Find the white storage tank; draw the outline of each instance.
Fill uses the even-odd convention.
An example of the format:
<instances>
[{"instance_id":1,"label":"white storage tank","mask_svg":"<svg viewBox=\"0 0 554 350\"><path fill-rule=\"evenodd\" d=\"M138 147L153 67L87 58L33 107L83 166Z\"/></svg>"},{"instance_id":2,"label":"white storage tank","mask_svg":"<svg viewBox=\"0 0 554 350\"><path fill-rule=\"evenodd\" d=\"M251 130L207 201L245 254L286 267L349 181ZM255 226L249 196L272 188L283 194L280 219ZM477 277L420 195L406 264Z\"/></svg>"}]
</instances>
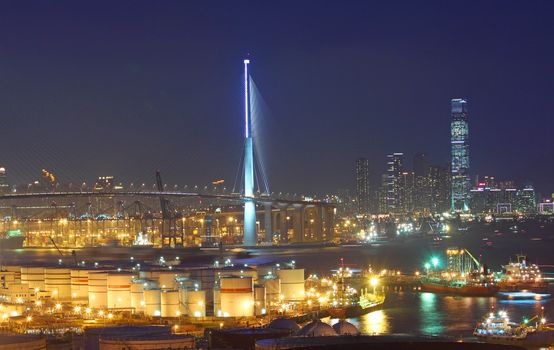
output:
<instances>
[{"instance_id":1,"label":"white storage tank","mask_svg":"<svg viewBox=\"0 0 554 350\"><path fill-rule=\"evenodd\" d=\"M188 290L187 293L186 307L187 311L187 315L190 317L206 317L206 290Z\"/></svg>"},{"instance_id":2,"label":"white storage tank","mask_svg":"<svg viewBox=\"0 0 554 350\"><path fill-rule=\"evenodd\" d=\"M14 274L14 283L16 284L20 284L21 282L21 266L17 265L4 265L4 271L11 272L15 273Z\"/></svg>"},{"instance_id":3,"label":"white storage tank","mask_svg":"<svg viewBox=\"0 0 554 350\"><path fill-rule=\"evenodd\" d=\"M146 280L142 279L134 279L131 283L130 291L131 299L131 308L133 308L136 313L144 312L145 304L144 298L144 294L145 282L147 286Z\"/></svg>"},{"instance_id":4,"label":"white storage tank","mask_svg":"<svg viewBox=\"0 0 554 350\"><path fill-rule=\"evenodd\" d=\"M110 272L107 277L107 305L109 309L131 309L131 282L134 275L130 273Z\"/></svg>"},{"instance_id":5,"label":"white storage tank","mask_svg":"<svg viewBox=\"0 0 554 350\"><path fill-rule=\"evenodd\" d=\"M179 290L161 290L161 317L180 317L181 313L179 305Z\"/></svg>"},{"instance_id":6,"label":"white storage tank","mask_svg":"<svg viewBox=\"0 0 554 350\"><path fill-rule=\"evenodd\" d=\"M44 267L21 267L21 284L28 284L30 289L45 290L44 277Z\"/></svg>"},{"instance_id":7,"label":"white storage tank","mask_svg":"<svg viewBox=\"0 0 554 350\"><path fill-rule=\"evenodd\" d=\"M222 317L223 315L221 307L221 296L220 289L218 288L214 288L213 291L213 302L214 307L213 311L215 316L218 317Z\"/></svg>"},{"instance_id":8,"label":"white storage tank","mask_svg":"<svg viewBox=\"0 0 554 350\"><path fill-rule=\"evenodd\" d=\"M254 288L254 303L255 301L254 309L255 315L262 315L266 314L266 291L265 286L261 285L255 285Z\"/></svg>"},{"instance_id":9,"label":"white storage tank","mask_svg":"<svg viewBox=\"0 0 554 350\"><path fill-rule=\"evenodd\" d=\"M145 310L145 314L149 316L157 317L161 317L161 293L160 289L145 289L144 292Z\"/></svg>"},{"instance_id":10,"label":"white storage tank","mask_svg":"<svg viewBox=\"0 0 554 350\"><path fill-rule=\"evenodd\" d=\"M87 327L84 331L84 349L89 350L97 350L102 349L100 344L101 340L125 338L130 339L142 337L147 336L145 337L167 336L171 334L171 328L167 326L115 326L102 327ZM123 345L117 349L125 348L140 349L144 349L144 347L132 347ZM152 344L147 349L153 349Z\"/></svg>"},{"instance_id":11,"label":"white storage tank","mask_svg":"<svg viewBox=\"0 0 554 350\"><path fill-rule=\"evenodd\" d=\"M188 334L170 334L168 335L135 335L131 337L127 337L123 336L111 338L105 337L99 339L99 350L143 349L195 349L195 337Z\"/></svg>"},{"instance_id":12,"label":"white storage tank","mask_svg":"<svg viewBox=\"0 0 554 350\"><path fill-rule=\"evenodd\" d=\"M273 303L278 302L281 294L281 282L279 278L271 278L273 279L268 279L264 280L264 284L266 292L266 301L269 303Z\"/></svg>"},{"instance_id":13,"label":"white storage tank","mask_svg":"<svg viewBox=\"0 0 554 350\"><path fill-rule=\"evenodd\" d=\"M187 305L188 291L186 288L180 288L179 291L179 309L181 313L181 315L188 315Z\"/></svg>"},{"instance_id":14,"label":"white storage tank","mask_svg":"<svg viewBox=\"0 0 554 350\"><path fill-rule=\"evenodd\" d=\"M88 280L89 270L83 269L73 269L70 271L71 287L71 293L72 301L76 303L84 302L88 302Z\"/></svg>"},{"instance_id":15,"label":"white storage tank","mask_svg":"<svg viewBox=\"0 0 554 350\"><path fill-rule=\"evenodd\" d=\"M253 278L251 277L237 277L224 277L220 279L220 289L221 309L223 317L235 317L254 316Z\"/></svg>"},{"instance_id":16,"label":"white storage tank","mask_svg":"<svg viewBox=\"0 0 554 350\"><path fill-rule=\"evenodd\" d=\"M104 272L89 272L88 284L89 304L91 308L107 308L107 282L108 272L102 271Z\"/></svg>"},{"instance_id":17,"label":"white storage tank","mask_svg":"<svg viewBox=\"0 0 554 350\"><path fill-rule=\"evenodd\" d=\"M292 301L303 300L305 296L305 292L304 285L305 282L304 277L304 269L281 269L277 271L278 276L281 281L281 293L283 296L285 301Z\"/></svg>"},{"instance_id":18,"label":"white storage tank","mask_svg":"<svg viewBox=\"0 0 554 350\"><path fill-rule=\"evenodd\" d=\"M170 270L166 271L160 271L158 274L158 282L161 289L177 289L178 287L177 283L176 278L179 275L175 272Z\"/></svg>"},{"instance_id":19,"label":"white storage tank","mask_svg":"<svg viewBox=\"0 0 554 350\"><path fill-rule=\"evenodd\" d=\"M70 269L66 268L62 268L56 267L52 268L48 267L44 269L44 278L45 290L50 292L54 300L65 301L71 301L71 274Z\"/></svg>"}]
</instances>

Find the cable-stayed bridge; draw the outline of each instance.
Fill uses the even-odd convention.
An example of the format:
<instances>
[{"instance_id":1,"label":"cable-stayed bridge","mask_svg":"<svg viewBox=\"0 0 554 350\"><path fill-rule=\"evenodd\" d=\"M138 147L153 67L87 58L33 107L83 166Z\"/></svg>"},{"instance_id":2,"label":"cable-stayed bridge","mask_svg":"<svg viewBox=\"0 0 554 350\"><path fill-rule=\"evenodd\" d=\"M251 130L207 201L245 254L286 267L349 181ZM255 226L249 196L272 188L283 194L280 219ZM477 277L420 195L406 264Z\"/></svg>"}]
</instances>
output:
<instances>
[{"instance_id":1,"label":"cable-stayed bridge","mask_svg":"<svg viewBox=\"0 0 554 350\"><path fill-rule=\"evenodd\" d=\"M84 188L61 190L54 186L47 190L30 188L24 191L0 193L0 213L5 218L0 224L2 232L21 230L26 237L26 244L40 246L52 244L71 247L103 244L111 240L128 245L135 244L151 244L167 247L229 243L250 246L261 244L277 244L327 241L333 238L334 218L334 204L300 197L271 193L262 160L256 152L256 138L252 128L252 121L255 116L253 89L248 69L250 61L244 59L244 151L240 167L242 187L235 193L210 193L206 191L170 191L162 182L160 172L156 173L155 189L117 190L111 187L98 190ZM93 227L99 220L102 228Z\"/></svg>"}]
</instances>

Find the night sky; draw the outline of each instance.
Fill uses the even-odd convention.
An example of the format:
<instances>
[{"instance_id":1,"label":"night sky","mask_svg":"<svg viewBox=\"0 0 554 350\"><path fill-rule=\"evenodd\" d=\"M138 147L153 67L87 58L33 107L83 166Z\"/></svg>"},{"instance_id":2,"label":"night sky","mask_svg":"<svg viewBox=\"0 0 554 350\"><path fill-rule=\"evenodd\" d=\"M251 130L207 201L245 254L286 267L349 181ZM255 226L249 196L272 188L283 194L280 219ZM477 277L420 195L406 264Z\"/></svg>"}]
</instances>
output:
<instances>
[{"instance_id":1,"label":"night sky","mask_svg":"<svg viewBox=\"0 0 554 350\"><path fill-rule=\"evenodd\" d=\"M260 138L272 190L298 193L333 192L340 188L354 188L354 162L357 157L368 157L374 179L385 170L386 153L405 152L409 168L413 153L425 150L434 164L446 164L449 156L450 98L462 97L469 100L471 173L533 183L543 193L554 192L554 1L219 1L14 1L0 2L0 164L7 167L11 183L24 183L39 177L41 168L48 168L64 182L92 181L99 175L114 175L122 181L154 183L154 171L160 169L167 183L204 185L221 177L232 188L242 149L242 60L248 52L252 61L252 76L265 102Z\"/></svg>"}]
</instances>

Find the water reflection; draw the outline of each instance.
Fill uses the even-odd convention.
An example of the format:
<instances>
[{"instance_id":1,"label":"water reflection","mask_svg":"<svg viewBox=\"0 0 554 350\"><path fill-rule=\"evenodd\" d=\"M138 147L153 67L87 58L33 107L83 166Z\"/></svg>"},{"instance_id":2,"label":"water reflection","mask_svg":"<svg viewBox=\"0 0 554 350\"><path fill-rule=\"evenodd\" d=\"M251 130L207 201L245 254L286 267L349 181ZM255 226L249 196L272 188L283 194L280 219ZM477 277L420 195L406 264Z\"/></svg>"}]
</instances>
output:
<instances>
[{"instance_id":1,"label":"water reflection","mask_svg":"<svg viewBox=\"0 0 554 350\"><path fill-rule=\"evenodd\" d=\"M529 318L540 313L543 306L546 315L554 315L554 304L551 300L543 301L505 301L494 298L482 298L460 297L430 293L389 293L383 309L362 316L358 318L348 319L364 334L374 335L385 334L406 334L432 336L449 336L457 339L464 338L472 338L473 326L493 307L499 310L505 310L513 322L520 322L525 318Z\"/></svg>"},{"instance_id":2,"label":"water reflection","mask_svg":"<svg viewBox=\"0 0 554 350\"><path fill-rule=\"evenodd\" d=\"M385 311L379 310L367 314L357 319L348 320L352 323L364 334L377 335L390 333L390 326L388 317Z\"/></svg>"},{"instance_id":3,"label":"water reflection","mask_svg":"<svg viewBox=\"0 0 554 350\"><path fill-rule=\"evenodd\" d=\"M436 294L432 293L419 293L420 298L419 309L419 313L421 318L420 333L426 335L438 335L443 332L444 328L441 318L441 314L437 310L436 300L437 298Z\"/></svg>"}]
</instances>

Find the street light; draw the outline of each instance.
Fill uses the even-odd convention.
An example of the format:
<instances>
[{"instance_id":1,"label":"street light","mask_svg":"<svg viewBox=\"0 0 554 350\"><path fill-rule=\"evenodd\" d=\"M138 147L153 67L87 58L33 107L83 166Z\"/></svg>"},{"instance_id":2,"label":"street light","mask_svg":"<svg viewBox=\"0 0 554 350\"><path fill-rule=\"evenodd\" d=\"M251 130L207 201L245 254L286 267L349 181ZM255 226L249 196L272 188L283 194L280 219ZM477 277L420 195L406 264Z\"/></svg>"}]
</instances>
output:
<instances>
[{"instance_id":1,"label":"street light","mask_svg":"<svg viewBox=\"0 0 554 350\"><path fill-rule=\"evenodd\" d=\"M432 263L435 269L436 269L439 263L439 262L438 258L434 257L433 259L432 257Z\"/></svg>"}]
</instances>

